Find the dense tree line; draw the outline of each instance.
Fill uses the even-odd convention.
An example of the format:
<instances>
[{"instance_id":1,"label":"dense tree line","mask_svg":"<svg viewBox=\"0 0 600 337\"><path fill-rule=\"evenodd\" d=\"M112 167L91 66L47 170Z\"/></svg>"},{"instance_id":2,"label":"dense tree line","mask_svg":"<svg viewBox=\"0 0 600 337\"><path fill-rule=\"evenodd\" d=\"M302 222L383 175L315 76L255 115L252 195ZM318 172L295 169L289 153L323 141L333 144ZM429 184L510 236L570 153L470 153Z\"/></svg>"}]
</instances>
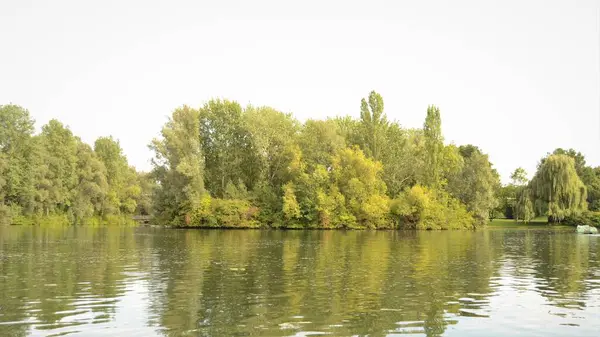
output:
<instances>
[{"instance_id":1,"label":"dense tree line","mask_svg":"<svg viewBox=\"0 0 600 337\"><path fill-rule=\"evenodd\" d=\"M142 186L148 188L148 184L142 184L144 177L139 175L128 163L118 142L111 137L103 137L96 140L93 147L83 142L64 125L56 120L52 120L42 127L40 134L34 134L34 121L27 110L15 105L0 106L0 223L18 224L22 223L65 222L77 224L86 223L97 223L106 220L113 222L119 221L119 215L129 215L135 212L145 212L149 206L147 201L148 193L142 193Z\"/></svg>"},{"instance_id":2,"label":"dense tree line","mask_svg":"<svg viewBox=\"0 0 600 337\"><path fill-rule=\"evenodd\" d=\"M547 216L550 222L564 222L570 224L600 225L600 167L587 166L584 156L579 152L572 149L567 150L559 148L540 160L534 177L529 182L526 176L526 172L521 168L517 168L511 176L512 183L503 187L499 192L499 207L496 212L510 218L527 222L537 216Z\"/></svg>"},{"instance_id":3,"label":"dense tree line","mask_svg":"<svg viewBox=\"0 0 600 337\"><path fill-rule=\"evenodd\" d=\"M158 182L154 197L154 214L158 223L188 226L229 227L344 228L406 228L429 229L471 228L487 223L491 211L497 206L496 191L500 189L499 177L484 153L474 145L458 146L444 143L440 110L434 106L428 107L422 129L404 129L398 122L387 120L382 97L374 91L359 103L360 118L340 117L300 122L290 115L268 107L242 106L234 101L214 99L197 109L186 106L177 109L162 129L160 138L153 141L150 147L155 151L154 169L150 175Z\"/></svg>"},{"instance_id":4,"label":"dense tree line","mask_svg":"<svg viewBox=\"0 0 600 337\"><path fill-rule=\"evenodd\" d=\"M156 224L207 227L361 228L441 229L472 228L483 225L492 217L504 217L526 222L537 216L547 216L551 222L600 224L600 168L588 167L582 154L573 150L558 149L542 158L531 182L522 168L515 170L508 185L501 186L499 176L484 152L476 146L447 144L443 138L441 112L437 106L428 106L422 128L409 129L387 118L382 97L373 91L357 105L358 119L347 116L300 122L291 115L269 107L243 106L234 101L214 99L197 108L183 106L175 110L150 147L154 151L153 170L147 173L139 172L129 165L118 141L110 137L101 137L90 147L56 119L42 126L40 134L34 134L34 122L27 110L15 105L0 106L0 223L38 223L49 219L78 224L116 221L134 214L151 214Z\"/></svg>"}]
</instances>

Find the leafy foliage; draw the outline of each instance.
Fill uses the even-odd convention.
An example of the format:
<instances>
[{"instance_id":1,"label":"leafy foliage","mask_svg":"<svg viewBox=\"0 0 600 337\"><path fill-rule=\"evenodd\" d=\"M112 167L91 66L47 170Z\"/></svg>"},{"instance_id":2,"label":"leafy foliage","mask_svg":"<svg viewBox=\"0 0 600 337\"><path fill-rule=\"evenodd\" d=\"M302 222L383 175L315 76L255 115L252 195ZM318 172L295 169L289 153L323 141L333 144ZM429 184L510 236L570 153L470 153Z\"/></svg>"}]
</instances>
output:
<instances>
[{"instance_id":1,"label":"leafy foliage","mask_svg":"<svg viewBox=\"0 0 600 337\"><path fill-rule=\"evenodd\" d=\"M242 106L235 101L212 99L197 109L185 106L176 109L149 146L154 151L153 170L148 173L139 173L129 165L118 140L108 137L97 138L92 148L74 135L68 127L54 119L44 126L40 134L34 135L34 123L27 110L15 105L0 106L0 223L32 223L41 216L54 217L78 224L89 223L136 214L151 215L156 223L177 226L226 227L350 228L395 228L440 229L473 228L484 225L490 217L501 216L527 221L536 215L545 214L555 221L576 217L588 208L600 210L600 168L587 167L583 155L573 150L558 149L542 160L532 181L527 184L527 173L519 167L511 176L512 184L501 186L498 174L484 152L474 145L444 144L440 108L428 106L422 129L405 129L399 122L387 120L382 96L373 91L357 105L359 119L348 116L300 122L291 115L266 106Z\"/></svg>"},{"instance_id":2,"label":"leafy foliage","mask_svg":"<svg viewBox=\"0 0 600 337\"><path fill-rule=\"evenodd\" d=\"M201 205L194 212L190 223L185 226L202 227L246 228L253 228L261 226L258 220L258 209L250 204L248 200L232 199L221 199L206 197L203 197Z\"/></svg>"},{"instance_id":3,"label":"leafy foliage","mask_svg":"<svg viewBox=\"0 0 600 337\"><path fill-rule=\"evenodd\" d=\"M514 186L521 186L526 184L528 180L527 177L527 173L522 167L518 167L511 175L510 177Z\"/></svg>"},{"instance_id":4,"label":"leafy foliage","mask_svg":"<svg viewBox=\"0 0 600 337\"><path fill-rule=\"evenodd\" d=\"M352 215L356 222L350 222L344 225L352 227L380 228L385 226L386 221L385 217L388 212L388 199L385 193L386 189L385 184L381 178L381 173L383 168L381 163L367 158L358 147L341 149L333 158L331 180L333 186L331 192L334 196L338 193L343 197L345 209Z\"/></svg>"},{"instance_id":5,"label":"leafy foliage","mask_svg":"<svg viewBox=\"0 0 600 337\"><path fill-rule=\"evenodd\" d=\"M471 213L467 211L464 205L444 191L434 189L419 185L415 185L401 194L398 198L394 199L391 204L391 213L396 219L400 228L411 229L469 229L475 227L475 222Z\"/></svg>"},{"instance_id":6,"label":"leafy foliage","mask_svg":"<svg viewBox=\"0 0 600 337\"><path fill-rule=\"evenodd\" d=\"M516 202L514 206L514 216L516 221L522 220L525 224L532 220L536 216L535 212L534 205L532 201L533 198L531 194L532 192L531 190L523 186L519 186L516 192Z\"/></svg>"},{"instance_id":7,"label":"leafy foliage","mask_svg":"<svg viewBox=\"0 0 600 337\"><path fill-rule=\"evenodd\" d=\"M585 157L581 153L571 149L566 150L558 147L552 154L562 154L573 158L576 172L586 187L587 193L587 200L589 209L593 211L600 211L600 167L593 168L589 166L586 166L586 162Z\"/></svg>"},{"instance_id":8,"label":"leafy foliage","mask_svg":"<svg viewBox=\"0 0 600 337\"><path fill-rule=\"evenodd\" d=\"M499 184L499 177L493 168L486 155L482 153L480 149L472 145L468 145L459 147L459 152L463 160L463 164L458 174L452 175L448 185L448 190L462 202L473 215L478 223L482 224L488 221L489 216L492 210L497 206L496 191Z\"/></svg>"},{"instance_id":9,"label":"leafy foliage","mask_svg":"<svg viewBox=\"0 0 600 337\"><path fill-rule=\"evenodd\" d=\"M442 171L441 159L443 152L443 138L441 128L441 118L439 108L430 105L427 110L427 114L423 128L425 151L425 165L424 170L425 174L422 181L426 186L438 187L441 182L441 169Z\"/></svg>"},{"instance_id":10,"label":"leafy foliage","mask_svg":"<svg viewBox=\"0 0 600 337\"><path fill-rule=\"evenodd\" d=\"M371 91L369 95L368 99L362 99L360 109L360 122L362 146L366 153L377 160L381 158L382 154L385 134L385 130L388 124L386 116L384 112L384 104L383 99L380 94L376 93L375 91Z\"/></svg>"},{"instance_id":11,"label":"leafy foliage","mask_svg":"<svg viewBox=\"0 0 600 337\"><path fill-rule=\"evenodd\" d=\"M384 112L383 98L374 91L360 103L360 119L345 117L323 120L310 120L300 123L291 116L268 107L242 107L236 102L225 100L211 100L198 110L187 108L177 110L163 129L163 138L154 141L152 147L156 153L154 175L158 181L155 197L155 213L160 222L188 226L256 227L259 222L262 226L304 228L408 228L435 229L470 228L484 224L496 202L495 194L499 187L499 178L485 154L473 146L460 147L443 144L440 109L431 105L428 109L423 129L403 129L398 122L389 122ZM196 198L182 194L190 184L190 176L182 176L176 168L180 155L188 153L194 148L190 161L198 167L193 177L204 182L206 189L196 188ZM198 120L198 128L186 128L181 125L195 125L194 117ZM406 211L422 204L426 206L420 211ZM183 113L187 122L179 122Z\"/></svg>"},{"instance_id":12,"label":"leafy foliage","mask_svg":"<svg viewBox=\"0 0 600 337\"><path fill-rule=\"evenodd\" d=\"M185 106L174 111L172 117L161 130L162 139L154 139L150 146L155 152L153 163L155 167L152 174L160 186L154 195L154 210L159 221L165 223L181 224L185 215L197 208L204 192L204 169L203 154L199 136L199 127L200 123L198 111Z\"/></svg>"},{"instance_id":13,"label":"leafy foliage","mask_svg":"<svg viewBox=\"0 0 600 337\"><path fill-rule=\"evenodd\" d=\"M553 154L542 160L534 177L530 183L531 195L535 201L536 211L540 214L547 214L550 221L561 221L566 216L579 213L587 209L587 191L584 184L579 177L575 168L575 161L572 157L562 154Z\"/></svg>"},{"instance_id":14,"label":"leafy foliage","mask_svg":"<svg viewBox=\"0 0 600 337\"><path fill-rule=\"evenodd\" d=\"M137 200L141 194L141 189L137 180L135 169L129 166L126 158L122 152L119 142L110 137L102 137L96 140L94 147L94 151L103 163L106 169L106 177L109 187L109 195L108 202L104 205L107 209L102 211L109 214L118 214L123 213L130 214L134 212L137 207Z\"/></svg>"},{"instance_id":15,"label":"leafy foliage","mask_svg":"<svg viewBox=\"0 0 600 337\"><path fill-rule=\"evenodd\" d=\"M244 121L244 111L238 103L226 100L211 100L199 110L199 130L193 129L194 133L199 132L199 136L189 141L195 141L199 138L204 157L203 161L198 159L194 162L189 163L190 167L200 162L204 163L204 183L208 191L214 196L223 197L228 182L237 183L241 180L247 187L252 188L260 175L257 169L258 159L250 132Z\"/></svg>"},{"instance_id":16,"label":"leafy foliage","mask_svg":"<svg viewBox=\"0 0 600 337\"><path fill-rule=\"evenodd\" d=\"M596 227L600 227L600 212L594 211L584 211L584 212L567 215L563 220L562 223L573 226L584 225Z\"/></svg>"},{"instance_id":17,"label":"leafy foliage","mask_svg":"<svg viewBox=\"0 0 600 337\"><path fill-rule=\"evenodd\" d=\"M121 222L119 215L129 215L135 212L140 192L137 172L129 166L117 141L110 138L99 138L94 149L74 135L69 128L56 120L51 120L43 126L40 135L33 135L34 123L27 110L15 105L0 106L0 223L7 224L69 223L78 224L113 222Z\"/></svg>"}]
</instances>

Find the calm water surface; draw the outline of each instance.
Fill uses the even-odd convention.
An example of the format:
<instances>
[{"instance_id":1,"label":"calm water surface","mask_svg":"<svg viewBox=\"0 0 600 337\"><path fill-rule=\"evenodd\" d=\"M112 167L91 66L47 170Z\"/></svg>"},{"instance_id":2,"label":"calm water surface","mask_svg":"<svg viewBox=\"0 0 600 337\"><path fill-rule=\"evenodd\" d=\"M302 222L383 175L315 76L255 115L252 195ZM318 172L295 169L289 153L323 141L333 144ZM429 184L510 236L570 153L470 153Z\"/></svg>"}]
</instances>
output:
<instances>
[{"instance_id":1,"label":"calm water surface","mask_svg":"<svg viewBox=\"0 0 600 337\"><path fill-rule=\"evenodd\" d=\"M525 230L491 229L474 232L432 232L177 230L142 228L65 228L57 229L0 227L0 336L305 336L309 335L356 336L508 336L600 336L600 237L577 235L570 231L546 229Z\"/></svg>"}]
</instances>

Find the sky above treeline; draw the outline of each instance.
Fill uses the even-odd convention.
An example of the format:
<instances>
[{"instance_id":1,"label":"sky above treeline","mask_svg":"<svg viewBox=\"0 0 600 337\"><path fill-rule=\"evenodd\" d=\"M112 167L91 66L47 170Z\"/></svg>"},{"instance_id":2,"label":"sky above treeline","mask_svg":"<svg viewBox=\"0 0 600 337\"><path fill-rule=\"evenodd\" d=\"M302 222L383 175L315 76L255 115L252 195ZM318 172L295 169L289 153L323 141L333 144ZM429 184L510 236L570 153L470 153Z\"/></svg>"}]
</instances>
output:
<instances>
[{"instance_id":1,"label":"sky above treeline","mask_svg":"<svg viewBox=\"0 0 600 337\"><path fill-rule=\"evenodd\" d=\"M284 112L291 112L300 120L340 115L359 116L360 99L373 90L383 95L387 117L407 127L422 127L428 104L438 105L441 111L446 142L477 145L488 154L505 182L513 169L522 165L531 177L540 158L557 147L572 148L582 152L590 165L600 165L600 2L596 0L408 1L306 1L261 0L161 1L136 0L124 1L45 1L3 0L0 4L0 104L14 103L29 109L38 128L55 117L90 144L99 136L110 135L118 138L130 162L140 170L151 170L149 143L176 107L186 104L197 108L211 98L227 98L244 104L268 105Z\"/></svg>"}]
</instances>

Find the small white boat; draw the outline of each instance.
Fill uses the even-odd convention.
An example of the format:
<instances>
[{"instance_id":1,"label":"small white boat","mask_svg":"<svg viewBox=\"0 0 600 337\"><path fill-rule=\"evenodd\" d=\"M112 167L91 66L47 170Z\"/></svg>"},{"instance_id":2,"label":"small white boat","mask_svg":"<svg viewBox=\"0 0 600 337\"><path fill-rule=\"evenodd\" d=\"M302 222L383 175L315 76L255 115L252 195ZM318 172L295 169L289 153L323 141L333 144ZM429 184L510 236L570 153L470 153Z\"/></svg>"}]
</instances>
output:
<instances>
[{"instance_id":1,"label":"small white boat","mask_svg":"<svg viewBox=\"0 0 600 337\"><path fill-rule=\"evenodd\" d=\"M598 234L598 230L596 227L585 225L578 225L577 228L577 233L584 234Z\"/></svg>"}]
</instances>

